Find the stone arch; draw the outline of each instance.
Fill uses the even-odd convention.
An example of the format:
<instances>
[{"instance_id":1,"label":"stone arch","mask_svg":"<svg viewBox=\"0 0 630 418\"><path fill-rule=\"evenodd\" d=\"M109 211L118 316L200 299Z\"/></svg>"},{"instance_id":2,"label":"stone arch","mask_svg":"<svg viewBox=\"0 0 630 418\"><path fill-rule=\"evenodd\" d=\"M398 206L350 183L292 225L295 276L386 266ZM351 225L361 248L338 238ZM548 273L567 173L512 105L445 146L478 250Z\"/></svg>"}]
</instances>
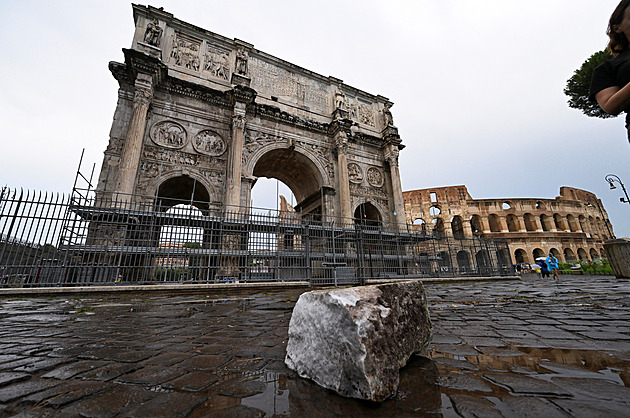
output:
<instances>
[{"instance_id":1,"label":"stone arch","mask_svg":"<svg viewBox=\"0 0 630 418\"><path fill-rule=\"evenodd\" d=\"M509 232L519 232L520 230L520 223L517 217L513 214L509 214L506 218L507 227Z\"/></svg>"},{"instance_id":2,"label":"stone arch","mask_svg":"<svg viewBox=\"0 0 630 418\"><path fill-rule=\"evenodd\" d=\"M525 250L519 248L515 250L514 254L514 258L516 263L522 263L529 262L527 254Z\"/></svg>"},{"instance_id":3,"label":"stone arch","mask_svg":"<svg viewBox=\"0 0 630 418\"><path fill-rule=\"evenodd\" d=\"M414 229L419 231L426 232L426 222L421 218L417 218L413 221Z\"/></svg>"},{"instance_id":4,"label":"stone arch","mask_svg":"<svg viewBox=\"0 0 630 418\"><path fill-rule=\"evenodd\" d=\"M583 260L587 260L589 259L589 255L587 254L586 250L582 248L578 248L577 252L578 258L580 261Z\"/></svg>"},{"instance_id":5,"label":"stone arch","mask_svg":"<svg viewBox=\"0 0 630 418\"><path fill-rule=\"evenodd\" d=\"M382 213L373 203L369 202L365 202L358 205L357 206L354 211L354 216L355 222L366 225L373 226L378 226L382 225L383 218Z\"/></svg>"},{"instance_id":6,"label":"stone arch","mask_svg":"<svg viewBox=\"0 0 630 418\"><path fill-rule=\"evenodd\" d=\"M492 267L490 256L487 250L483 249L476 252L475 258L479 271L483 274L487 273Z\"/></svg>"},{"instance_id":7,"label":"stone arch","mask_svg":"<svg viewBox=\"0 0 630 418\"><path fill-rule=\"evenodd\" d=\"M154 180L157 199L157 205L156 210L165 212L174 206L183 203L192 201L193 205L203 211L208 209L211 202L217 200L217 193L214 187L203 177L197 173L190 171L177 170L165 174Z\"/></svg>"},{"instance_id":8,"label":"stone arch","mask_svg":"<svg viewBox=\"0 0 630 418\"><path fill-rule=\"evenodd\" d=\"M510 258L509 251L505 249L500 249L496 251L497 260L499 267L503 268L504 267L511 266L512 264Z\"/></svg>"},{"instance_id":9,"label":"stone arch","mask_svg":"<svg viewBox=\"0 0 630 418\"><path fill-rule=\"evenodd\" d=\"M542 249L538 248L535 248L532 253L533 257L533 261L536 262L536 259L541 257L545 257L545 253Z\"/></svg>"},{"instance_id":10,"label":"stone arch","mask_svg":"<svg viewBox=\"0 0 630 418\"><path fill-rule=\"evenodd\" d=\"M524 222L526 231L531 232L535 232L537 229L535 218L531 213L525 213L524 216Z\"/></svg>"},{"instance_id":11,"label":"stone arch","mask_svg":"<svg viewBox=\"0 0 630 418\"><path fill-rule=\"evenodd\" d=\"M498 215L494 214L490 214L488 217L488 220L491 232L501 232L501 227Z\"/></svg>"},{"instance_id":12,"label":"stone arch","mask_svg":"<svg viewBox=\"0 0 630 418\"><path fill-rule=\"evenodd\" d=\"M591 260L593 260L599 258L599 255L596 249L595 248L591 248L589 252L589 253Z\"/></svg>"},{"instance_id":13,"label":"stone arch","mask_svg":"<svg viewBox=\"0 0 630 418\"><path fill-rule=\"evenodd\" d=\"M456 255L456 257L458 268L460 272L467 272L471 271L471 269L470 256L468 252L464 250L460 250Z\"/></svg>"},{"instance_id":14,"label":"stone arch","mask_svg":"<svg viewBox=\"0 0 630 418\"><path fill-rule=\"evenodd\" d=\"M568 224L570 232L578 232L580 228L579 229L579 225L575 217L571 214L569 214L566 219L567 219Z\"/></svg>"},{"instance_id":15,"label":"stone arch","mask_svg":"<svg viewBox=\"0 0 630 418\"><path fill-rule=\"evenodd\" d=\"M451 227L452 233L454 238L459 239L465 238L464 237L464 227L462 217L458 215L455 215L451 220Z\"/></svg>"},{"instance_id":16,"label":"stone arch","mask_svg":"<svg viewBox=\"0 0 630 418\"><path fill-rule=\"evenodd\" d=\"M540 219L541 225L543 232L547 232L551 231L554 227L553 226L553 219L549 216L545 214L540 214Z\"/></svg>"},{"instance_id":17,"label":"stone arch","mask_svg":"<svg viewBox=\"0 0 630 418\"><path fill-rule=\"evenodd\" d=\"M564 258L565 262L574 261L576 260L576 257L574 251L570 248L566 248L563 250L564 256Z\"/></svg>"},{"instance_id":18,"label":"stone arch","mask_svg":"<svg viewBox=\"0 0 630 418\"><path fill-rule=\"evenodd\" d=\"M443 236L444 234L444 223L442 219L440 218L434 218L432 221L432 227L433 233L439 235Z\"/></svg>"},{"instance_id":19,"label":"stone arch","mask_svg":"<svg viewBox=\"0 0 630 418\"><path fill-rule=\"evenodd\" d=\"M248 160L243 168L245 176L276 178L288 186L292 191L298 202L302 202L319 192L323 186L330 186L330 181L325 166L311 153L301 149L288 148L285 143L278 142L267 145L254 152Z\"/></svg>"},{"instance_id":20,"label":"stone arch","mask_svg":"<svg viewBox=\"0 0 630 418\"><path fill-rule=\"evenodd\" d=\"M555 227L558 231L565 231L565 229L564 220L560 214L556 213L554 213L553 218L553 220Z\"/></svg>"},{"instance_id":21,"label":"stone arch","mask_svg":"<svg viewBox=\"0 0 630 418\"><path fill-rule=\"evenodd\" d=\"M483 228L481 220L481 217L478 215L472 215L470 218L470 224L473 235L479 235L483 234Z\"/></svg>"},{"instance_id":22,"label":"stone arch","mask_svg":"<svg viewBox=\"0 0 630 418\"><path fill-rule=\"evenodd\" d=\"M550 252L560 261L562 261L561 255L559 251L556 248L552 248L548 251Z\"/></svg>"},{"instance_id":23,"label":"stone arch","mask_svg":"<svg viewBox=\"0 0 630 418\"><path fill-rule=\"evenodd\" d=\"M589 232L588 228L587 228L588 226L586 217L583 215L579 215L578 220L581 231L585 233Z\"/></svg>"}]
</instances>

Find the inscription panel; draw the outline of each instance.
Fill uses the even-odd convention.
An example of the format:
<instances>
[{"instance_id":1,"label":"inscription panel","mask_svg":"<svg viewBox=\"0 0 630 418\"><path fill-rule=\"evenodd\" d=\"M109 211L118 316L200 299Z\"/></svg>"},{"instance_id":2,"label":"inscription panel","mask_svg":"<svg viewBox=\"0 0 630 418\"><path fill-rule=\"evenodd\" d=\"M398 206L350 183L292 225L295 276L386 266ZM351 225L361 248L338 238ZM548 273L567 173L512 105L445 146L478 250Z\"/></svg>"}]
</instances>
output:
<instances>
[{"instance_id":1,"label":"inscription panel","mask_svg":"<svg viewBox=\"0 0 630 418\"><path fill-rule=\"evenodd\" d=\"M271 63L266 62L255 57L249 57L249 74L251 78L252 88L260 92L263 92L275 96L289 97L302 102L306 105L317 109L323 112L327 112L327 94L326 85L317 81L298 74L292 73Z\"/></svg>"}]
</instances>

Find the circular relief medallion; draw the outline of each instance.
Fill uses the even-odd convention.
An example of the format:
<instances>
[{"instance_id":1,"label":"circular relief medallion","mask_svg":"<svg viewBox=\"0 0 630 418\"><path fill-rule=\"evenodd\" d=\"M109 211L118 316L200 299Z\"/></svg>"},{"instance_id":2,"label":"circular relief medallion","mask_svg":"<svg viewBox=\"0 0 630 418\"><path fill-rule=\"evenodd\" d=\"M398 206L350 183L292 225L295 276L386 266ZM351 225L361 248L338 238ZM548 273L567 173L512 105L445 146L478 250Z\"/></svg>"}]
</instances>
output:
<instances>
[{"instance_id":1,"label":"circular relief medallion","mask_svg":"<svg viewBox=\"0 0 630 418\"><path fill-rule=\"evenodd\" d=\"M384 178L382 173L381 170L375 167L370 167L367 171L367 179L369 183L373 186L378 187L382 187L384 182Z\"/></svg>"},{"instance_id":2,"label":"circular relief medallion","mask_svg":"<svg viewBox=\"0 0 630 418\"><path fill-rule=\"evenodd\" d=\"M363 179L363 173L361 167L356 163L349 163L348 166L348 174L350 182L360 184L358 183L362 183Z\"/></svg>"},{"instance_id":3,"label":"circular relief medallion","mask_svg":"<svg viewBox=\"0 0 630 418\"><path fill-rule=\"evenodd\" d=\"M152 128L150 134L151 139L157 144L164 147L176 149L183 147L186 143L186 132L182 126L174 122L166 121L155 124Z\"/></svg>"},{"instance_id":4,"label":"circular relief medallion","mask_svg":"<svg viewBox=\"0 0 630 418\"><path fill-rule=\"evenodd\" d=\"M194 147L197 152L211 156L219 156L223 154L226 149L226 145L224 140L216 133L208 130L205 130L198 133L195 137L193 144Z\"/></svg>"}]
</instances>

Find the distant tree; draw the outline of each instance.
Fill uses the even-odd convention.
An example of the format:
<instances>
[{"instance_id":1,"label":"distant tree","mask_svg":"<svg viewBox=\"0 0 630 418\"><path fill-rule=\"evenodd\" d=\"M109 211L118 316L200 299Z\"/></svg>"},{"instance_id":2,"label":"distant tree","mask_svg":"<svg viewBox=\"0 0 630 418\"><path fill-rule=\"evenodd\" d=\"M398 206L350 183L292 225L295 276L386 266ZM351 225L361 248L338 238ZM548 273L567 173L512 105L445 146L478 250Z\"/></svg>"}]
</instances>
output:
<instances>
[{"instance_id":1,"label":"distant tree","mask_svg":"<svg viewBox=\"0 0 630 418\"><path fill-rule=\"evenodd\" d=\"M603 111L596 101L589 99L589 92L592 75L596 67L608 60L613 58L612 54L606 49L595 53L589 57L567 82L564 92L569 98L568 104L572 108L578 109L588 116L593 117L606 118L615 117L615 115L610 115Z\"/></svg>"}]
</instances>

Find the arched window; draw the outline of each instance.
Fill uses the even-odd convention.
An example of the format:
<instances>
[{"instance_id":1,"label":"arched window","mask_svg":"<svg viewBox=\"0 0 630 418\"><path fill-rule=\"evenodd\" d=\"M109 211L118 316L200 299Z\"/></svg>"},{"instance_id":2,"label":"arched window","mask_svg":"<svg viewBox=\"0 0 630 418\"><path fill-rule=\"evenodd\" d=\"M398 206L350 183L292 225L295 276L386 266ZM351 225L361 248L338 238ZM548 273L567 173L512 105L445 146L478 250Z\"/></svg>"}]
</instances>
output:
<instances>
[{"instance_id":1,"label":"arched window","mask_svg":"<svg viewBox=\"0 0 630 418\"><path fill-rule=\"evenodd\" d=\"M595 260L595 259L599 258L599 255L596 249L592 248L591 247L590 252L589 250L591 260Z\"/></svg>"},{"instance_id":2,"label":"arched window","mask_svg":"<svg viewBox=\"0 0 630 418\"><path fill-rule=\"evenodd\" d=\"M472 230L473 235L479 235L483 234L483 229L481 221L481 218L477 215L472 215L470 219L471 230Z\"/></svg>"},{"instance_id":3,"label":"arched window","mask_svg":"<svg viewBox=\"0 0 630 418\"><path fill-rule=\"evenodd\" d=\"M496 214L490 214L488 218L491 233L492 232L501 232L501 228L499 218Z\"/></svg>"},{"instance_id":4,"label":"arched window","mask_svg":"<svg viewBox=\"0 0 630 418\"><path fill-rule=\"evenodd\" d=\"M524 216L524 220L526 231L531 232L535 232L537 228L536 227L535 217L530 213L526 213Z\"/></svg>"},{"instance_id":5,"label":"arched window","mask_svg":"<svg viewBox=\"0 0 630 418\"><path fill-rule=\"evenodd\" d=\"M509 233L510 232L519 232L520 230L520 223L517 217L513 214L509 214L506 218Z\"/></svg>"},{"instance_id":6,"label":"arched window","mask_svg":"<svg viewBox=\"0 0 630 418\"><path fill-rule=\"evenodd\" d=\"M457 253L456 259L457 257L457 262L458 268L460 272L467 272L471 271L470 257L468 252L464 250L462 250Z\"/></svg>"},{"instance_id":7,"label":"arched window","mask_svg":"<svg viewBox=\"0 0 630 418\"><path fill-rule=\"evenodd\" d=\"M578 259L581 260L588 260L589 258L589 257L585 249L581 248L579 248L577 252L578 254Z\"/></svg>"},{"instance_id":8,"label":"arched window","mask_svg":"<svg viewBox=\"0 0 630 418\"><path fill-rule=\"evenodd\" d=\"M519 263L523 263L528 262L527 255L524 249L517 249L516 251L515 249L514 257L517 264Z\"/></svg>"},{"instance_id":9,"label":"arched window","mask_svg":"<svg viewBox=\"0 0 630 418\"><path fill-rule=\"evenodd\" d=\"M451 221L451 226L453 237L457 239L461 239L464 238L464 232L463 221L461 217L462 216L454 216Z\"/></svg>"},{"instance_id":10,"label":"arched window","mask_svg":"<svg viewBox=\"0 0 630 418\"><path fill-rule=\"evenodd\" d=\"M575 254L572 249L569 248L565 248L564 251L564 256L565 262L570 263L568 262L576 261Z\"/></svg>"}]
</instances>

